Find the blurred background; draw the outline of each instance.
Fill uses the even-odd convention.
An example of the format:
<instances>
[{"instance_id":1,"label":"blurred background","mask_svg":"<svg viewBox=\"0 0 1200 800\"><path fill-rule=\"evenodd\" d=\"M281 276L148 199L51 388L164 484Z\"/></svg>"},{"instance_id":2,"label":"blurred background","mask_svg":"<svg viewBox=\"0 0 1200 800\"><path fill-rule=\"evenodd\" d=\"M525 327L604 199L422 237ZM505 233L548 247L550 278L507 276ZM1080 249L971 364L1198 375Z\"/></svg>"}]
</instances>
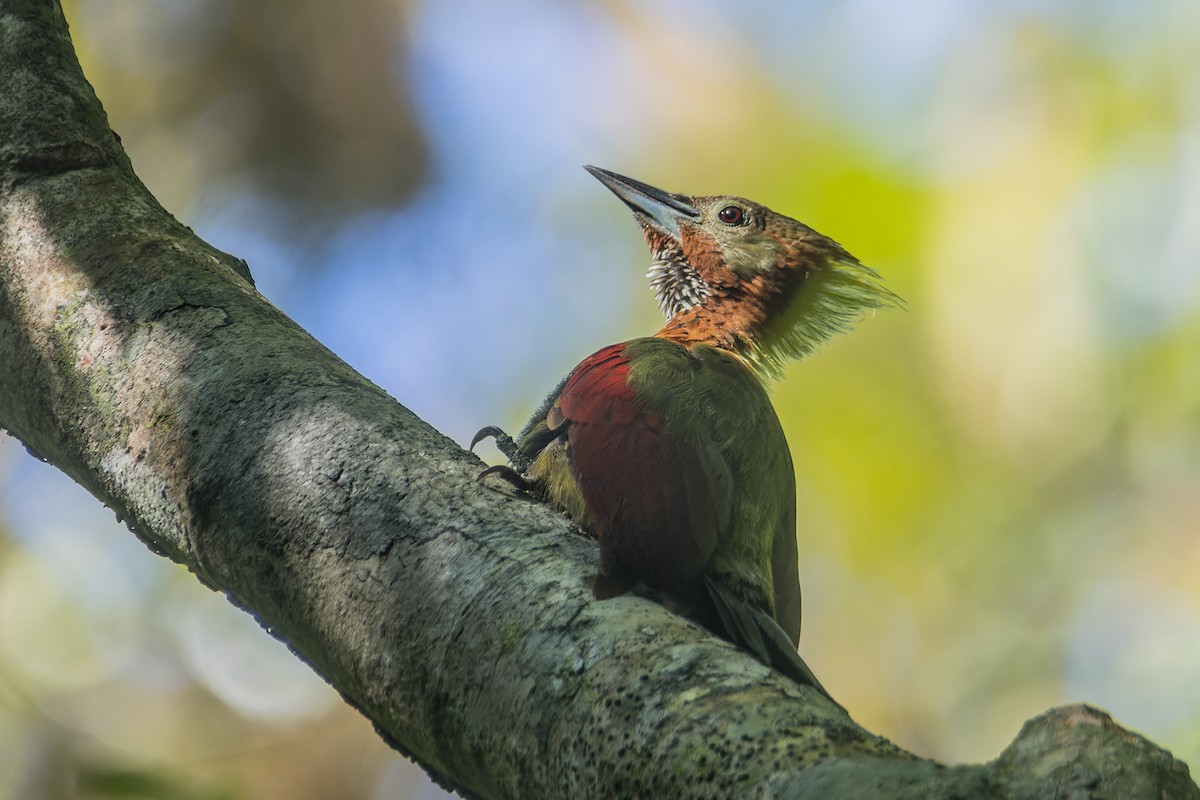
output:
<instances>
[{"instance_id":1,"label":"blurred background","mask_svg":"<svg viewBox=\"0 0 1200 800\"><path fill-rule=\"evenodd\" d=\"M661 321L642 274L649 261L629 213L579 166L594 163L678 192L743 194L806 221L876 268L909 309L878 314L790 371L773 393L798 470L804 657L859 722L921 755L957 763L994 758L1030 716L1067 701L1093 702L1200 769L1200 4L1186 0L745 2L638 0L476 2L263 0L63 0L81 60L140 176L167 208L211 243L247 259L263 294L377 384L460 443L488 422L515 429L558 379L595 347L653 331ZM439 798L445 796L249 617L143 546L81 489L7 439L0 441L0 798Z\"/></svg>"}]
</instances>

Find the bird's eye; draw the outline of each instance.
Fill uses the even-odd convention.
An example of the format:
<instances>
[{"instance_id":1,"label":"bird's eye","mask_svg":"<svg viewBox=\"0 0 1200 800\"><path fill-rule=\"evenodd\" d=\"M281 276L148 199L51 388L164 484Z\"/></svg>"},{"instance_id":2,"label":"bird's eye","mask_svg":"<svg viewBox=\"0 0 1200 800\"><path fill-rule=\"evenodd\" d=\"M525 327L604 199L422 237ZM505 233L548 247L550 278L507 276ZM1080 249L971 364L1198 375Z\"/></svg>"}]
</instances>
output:
<instances>
[{"instance_id":1,"label":"bird's eye","mask_svg":"<svg viewBox=\"0 0 1200 800\"><path fill-rule=\"evenodd\" d=\"M735 205L730 205L720 209L717 215L719 220L728 225L734 226L742 224L745 220L745 214L742 208Z\"/></svg>"}]
</instances>

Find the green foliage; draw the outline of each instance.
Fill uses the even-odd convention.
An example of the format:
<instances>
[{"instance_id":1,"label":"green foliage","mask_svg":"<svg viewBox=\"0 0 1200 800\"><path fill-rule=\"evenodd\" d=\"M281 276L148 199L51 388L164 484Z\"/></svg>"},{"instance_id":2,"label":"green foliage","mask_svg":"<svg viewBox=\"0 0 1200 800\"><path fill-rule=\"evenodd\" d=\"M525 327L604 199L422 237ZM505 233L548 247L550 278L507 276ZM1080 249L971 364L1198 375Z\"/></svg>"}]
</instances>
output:
<instances>
[{"instance_id":1,"label":"green foliage","mask_svg":"<svg viewBox=\"0 0 1200 800\"><path fill-rule=\"evenodd\" d=\"M216 790L197 790L161 773L90 765L79 770L77 786L81 800L238 800L239 796L231 792Z\"/></svg>"}]
</instances>

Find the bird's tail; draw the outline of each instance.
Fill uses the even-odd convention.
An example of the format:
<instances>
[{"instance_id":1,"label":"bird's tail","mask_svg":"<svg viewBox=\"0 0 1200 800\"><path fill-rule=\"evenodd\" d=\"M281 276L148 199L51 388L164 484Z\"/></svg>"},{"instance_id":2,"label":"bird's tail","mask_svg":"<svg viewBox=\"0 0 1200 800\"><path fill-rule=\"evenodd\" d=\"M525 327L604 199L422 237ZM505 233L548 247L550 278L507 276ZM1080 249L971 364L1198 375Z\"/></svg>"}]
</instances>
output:
<instances>
[{"instance_id":1,"label":"bird's tail","mask_svg":"<svg viewBox=\"0 0 1200 800\"><path fill-rule=\"evenodd\" d=\"M726 637L735 644L751 653L763 663L790 678L799 684L813 687L840 709L845 710L824 688L798 653L787 635L771 616L743 600L710 576L704 575L704 581L707 592L715 608Z\"/></svg>"}]
</instances>

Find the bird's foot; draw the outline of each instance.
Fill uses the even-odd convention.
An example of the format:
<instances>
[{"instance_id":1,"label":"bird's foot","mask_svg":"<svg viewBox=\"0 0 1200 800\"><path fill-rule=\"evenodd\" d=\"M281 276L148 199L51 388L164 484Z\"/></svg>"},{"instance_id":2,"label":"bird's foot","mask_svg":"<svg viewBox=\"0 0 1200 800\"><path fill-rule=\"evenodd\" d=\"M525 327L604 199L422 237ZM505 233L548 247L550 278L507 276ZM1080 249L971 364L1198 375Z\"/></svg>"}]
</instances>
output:
<instances>
[{"instance_id":1,"label":"bird's foot","mask_svg":"<svg viewBox=\"0 0 1200 800\"><path fill-rule=\"evenodd\" d=\"M527 492L533 492L535 486L520 473L508 465L495 465L487 468L480 472L477 477L477 481L482 481L486 476L494 474L503 479L519 490Z\"/></svg>"},{"instance_id":2,"label":"bird's foot","mask_svg":"<svg viewBox=\"0 0 1200 800\"><path fill-rule=\"evenodd\" d=\"M509 463L520 473L529 469L528 458L521 455L521 448L503 429L493 425L481 428L471 441L468 450L474 450L476 445L489 436L496 441L496 449L503 453L504 457L509 459Z\"/></svg>"},{"instance_id":3,"label":"bird's foot","mask_svg":"<svg viewBox=\"0 0 1200 800\"><path fill-rule=\"evenodd\" d=\"M486 426L476 433L469 446L472 450L482 439L493 437L496 446L510 463L510 465L496 465L486 468L477 476L477 480L482 480L486 475L495 474L520 490L530 492L534 489L533 484L523 474L529 467L529 460L523 457L516 442L502 429L496 426Z\"/></svg>"},{"instance_id":4,"label":"bird's foot","mask_svg":"<svg viewBox=\"0 0 1200 800\"><path fill-rule=\"evenodd\" d=\"M476 445L485 438L490 437L496 438L499 441L502 437L511 441L511 439L502 429L497 426L485 426L476 433L469 444L469 450L473 450Z\"/></svg>"}]
</instances>

